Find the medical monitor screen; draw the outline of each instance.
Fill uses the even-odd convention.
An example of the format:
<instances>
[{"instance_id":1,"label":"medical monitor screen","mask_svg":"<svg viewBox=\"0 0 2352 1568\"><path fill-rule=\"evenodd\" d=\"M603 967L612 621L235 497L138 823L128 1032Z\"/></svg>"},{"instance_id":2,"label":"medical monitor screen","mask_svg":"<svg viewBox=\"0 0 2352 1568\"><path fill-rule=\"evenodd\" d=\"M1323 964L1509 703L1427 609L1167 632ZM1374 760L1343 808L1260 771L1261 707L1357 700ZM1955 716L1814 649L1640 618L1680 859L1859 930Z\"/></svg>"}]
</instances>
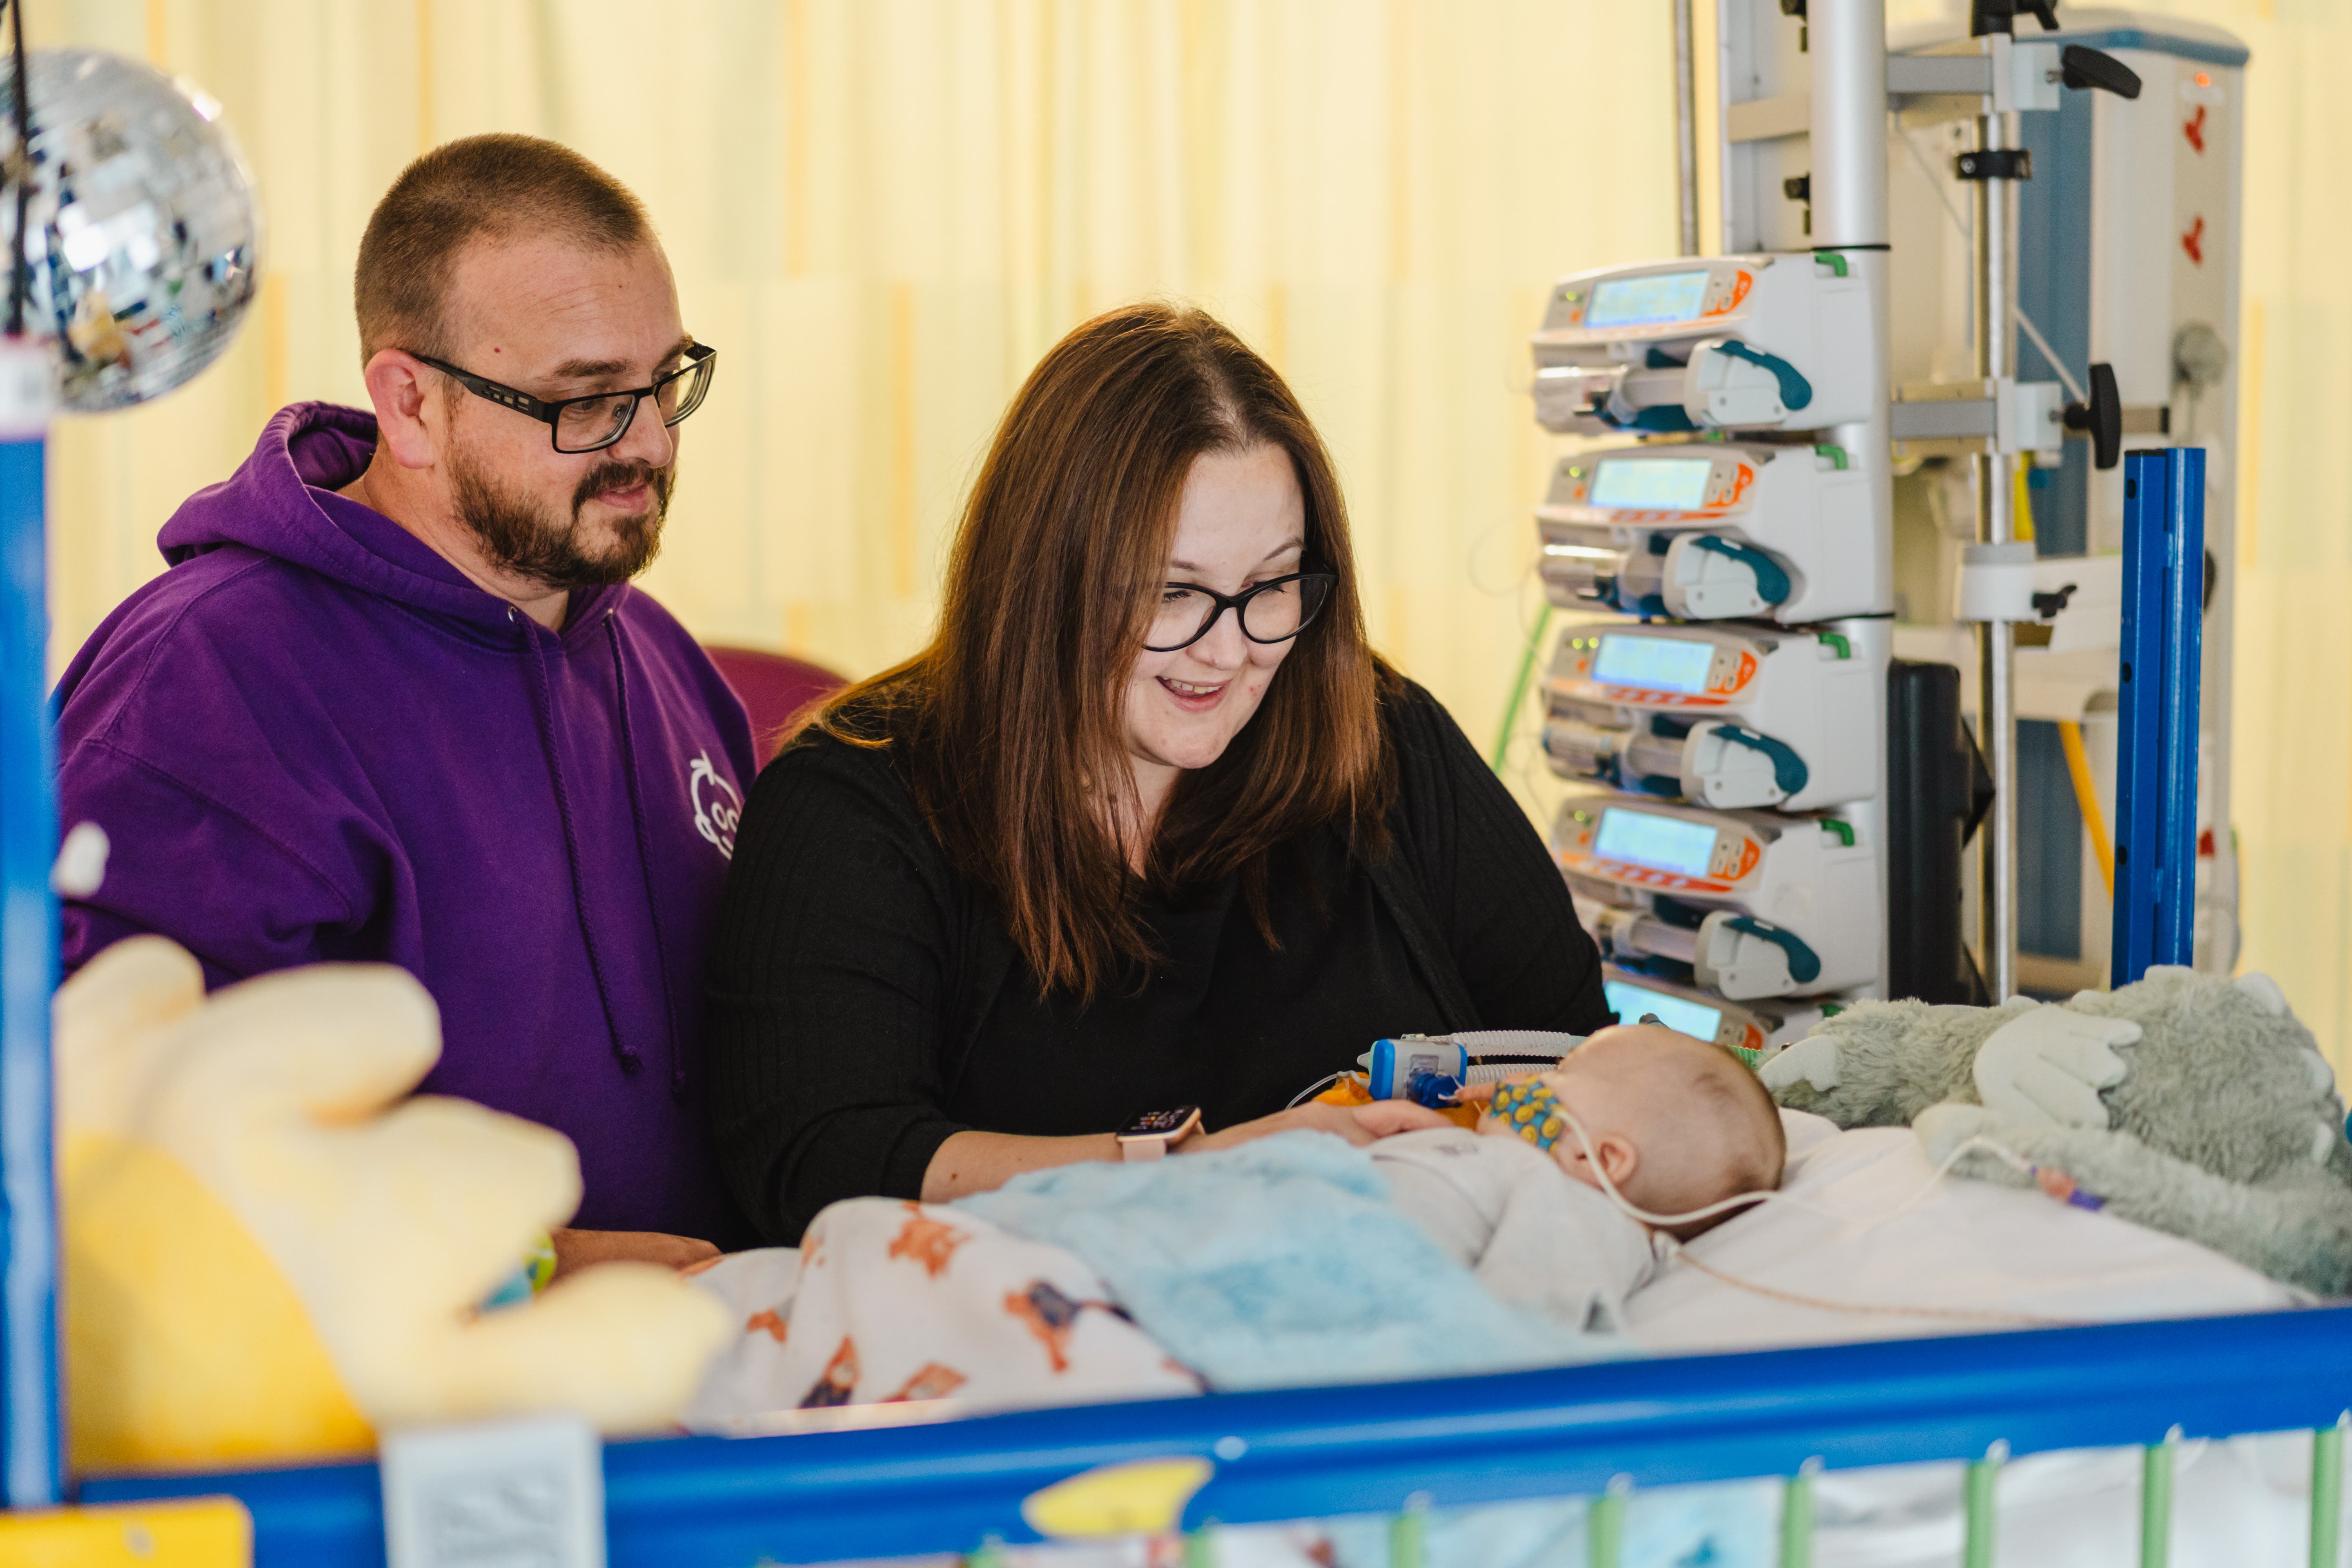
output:
<instances>
[{"instance_id":1,"label":"medical monitor screen","mask_svg":"<svg viewBox=\"0 0 2352 1568\"><path fill-rule=\"evenodd\" d=\"M1710 1042L1717 1038L1722 1016L1721 1010L1677 996L1650 991L1622 981L1604 982L1605 1002L1622 1025L1637 1024L1644 1015L1654 1015L1667 1028Z\"/></svg>"},{"instance_id":2,"label":"medical monitor screen","mask_svg":"<svg viewBox=\"0 0 2352 1568\"><path fill-rule=\"evenodd\" d=\"M1698 317L1709 275L1706 269L1610 279L1596 286L1584 319L1586 327L1612 327L1689 321Z\"/></svg>"},{"instance_id":3,"label":"medical monitor screen","mask_svg":"<svg viewBox=\"0 0 2352 1568\"><path fill-rule=\"evenodd\" d=\"M1605 811L1594 845L1597 856L1692 877L1707 876L1717 834L1712 826L1612 807Z\"/></svg>"},{"instance_id":4,"label":"medical monitor screen","mask_svg":"<svg viewBox=\"0 0 2352 1568\"><path fill-rule=\"evenodd\" d=\"M1711 642L1611 633L1603 636L1592 668L1594 679L1602 683L1687 695L1703 694L1715 657L1715 647Z\"/></svg>"},{"instance_id":5,"label":"medical monitor screen","mask_svg":"<svg viewBox=\"0 0 2352 1568\"><path fill-rule=\"evenodd\" d=\"M1602 461L1592 483L1591 502L1598 506L1623 509L1691 510L1704 504L1713 465L1711 458Z\"/></svg>"}]
</instances>

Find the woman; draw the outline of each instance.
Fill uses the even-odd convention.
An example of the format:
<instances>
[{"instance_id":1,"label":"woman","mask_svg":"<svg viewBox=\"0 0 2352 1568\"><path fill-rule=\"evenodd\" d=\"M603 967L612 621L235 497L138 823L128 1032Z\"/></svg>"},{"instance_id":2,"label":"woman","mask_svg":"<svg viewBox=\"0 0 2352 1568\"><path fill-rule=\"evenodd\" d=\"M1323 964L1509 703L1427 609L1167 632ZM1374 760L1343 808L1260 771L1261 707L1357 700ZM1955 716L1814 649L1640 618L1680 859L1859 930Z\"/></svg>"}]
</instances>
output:
<instances>
[{"instance_id":1,"label":"woman","mask_svg":"<svg viewBox=\"0 0 2352 1568\"><path fill-rule=\"evenodd\" d=\"M761 774L746 806L718 928L712 977L715 1135L736 1194L770 1238L790 1243L825 1203L866 1194L947 1201L1037 1167L1160 1151L1198 1106L1208 1131L1176 1142L1182 1152L1305 1126L1362 1140L1430 1116L1402 1105L1365 1120L1328 1105L1284 1106L1385 1036L1493 1026L1588 1031L1607 1023L1597 954L1533 828L1436 701L1379 660L1366 642L1341 496L1326 450L1280 376L1227 330L1199 311L1141 304L1086 322L1048 354L1013 400L977 480L954 547L938 635L918 657L838 696ZM1167 1113L1123 1146L1114 1134L1149 1112Z\"/></svg>"}]
</instances>

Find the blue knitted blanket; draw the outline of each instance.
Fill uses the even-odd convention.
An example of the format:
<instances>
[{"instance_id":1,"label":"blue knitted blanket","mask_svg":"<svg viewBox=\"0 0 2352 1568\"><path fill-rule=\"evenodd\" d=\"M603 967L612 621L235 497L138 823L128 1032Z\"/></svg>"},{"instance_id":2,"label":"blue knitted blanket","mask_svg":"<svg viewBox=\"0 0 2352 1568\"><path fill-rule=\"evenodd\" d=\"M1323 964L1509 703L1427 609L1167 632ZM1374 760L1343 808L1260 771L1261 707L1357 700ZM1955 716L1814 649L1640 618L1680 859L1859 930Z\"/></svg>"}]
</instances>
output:
<instances>
[{"instance_id":1,"label":"blue knitted blanket","mask_svg":"<svg viewBox=\"0 0 2352 1568\"><path fill-rule=\"evenodd\" d=\"M1135 1164L1084 1163L1031 1173L955 1205L1020 1236L1068 1247L1099 1273L1139 1325L1216 1388L1231 1390L1497 1372L1623 1354L1617 1340L1576 1332L1497 1300L1386 1201L1386 1184L1366 1154L1330 1134L1299 1131L1226 1150Z\"/></svg>"}]
</instances>

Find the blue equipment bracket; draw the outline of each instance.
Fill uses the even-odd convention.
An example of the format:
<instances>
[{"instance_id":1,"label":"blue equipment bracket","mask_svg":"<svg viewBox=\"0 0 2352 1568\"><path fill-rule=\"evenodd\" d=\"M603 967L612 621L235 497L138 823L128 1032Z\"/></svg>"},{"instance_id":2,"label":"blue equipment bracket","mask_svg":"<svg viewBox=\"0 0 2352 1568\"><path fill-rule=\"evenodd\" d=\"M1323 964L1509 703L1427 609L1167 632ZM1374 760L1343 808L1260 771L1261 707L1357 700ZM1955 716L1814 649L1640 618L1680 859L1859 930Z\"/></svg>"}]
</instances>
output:
<instances>
[{"instance_id":1,"label":"blue equipment bracket","mask_svg":"<svg viewBox=\"0 0 2352 1568\"><path fill-rule=\"evenodd\" d=\"M2203 526L2205 453L2197 447L2126 455L2124 590L2120 663L2111 984L2120 986L2137 980L2153 964L2188 964L2192 961L2204 551Z\"/></svg>"}]
</instances>

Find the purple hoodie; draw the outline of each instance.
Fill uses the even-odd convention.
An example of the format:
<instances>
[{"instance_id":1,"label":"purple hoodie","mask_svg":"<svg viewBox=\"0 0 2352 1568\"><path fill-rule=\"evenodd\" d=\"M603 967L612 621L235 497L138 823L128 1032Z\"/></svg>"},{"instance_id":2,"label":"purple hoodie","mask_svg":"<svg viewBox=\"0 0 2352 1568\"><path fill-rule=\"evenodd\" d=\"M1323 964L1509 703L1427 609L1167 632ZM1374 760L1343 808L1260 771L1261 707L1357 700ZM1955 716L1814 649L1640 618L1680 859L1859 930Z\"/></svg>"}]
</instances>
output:
<instances>
[{"instance_id":1,"label":"purple hoodie","mask_svg":"<svg viewBox=\"0 0 2352 1568\"><path fill-rule=\"evenodd\" d=\"M652 598L627 585L574 592L562 633L551 633L480 588L387 517L331 493L363 471L377 435L368 413L308 403L280 411L238 473L184 502L158 537L171 570L133 595L100 626L67 670L58 690L60 822L100 824L113 846L102 888L64 907L65 962L69 970L132 931L161 931L195 953L213 984L323 959L389 961L417 975L439 1004L445 1049L424 1085L559 1129L577 1144L586 1186L578 1226L676 1232L727 1244L743 1237L708 1146L699 1063L704 952L753 757L745 710L697 644Z\"/></svg>"}]
</instances>

